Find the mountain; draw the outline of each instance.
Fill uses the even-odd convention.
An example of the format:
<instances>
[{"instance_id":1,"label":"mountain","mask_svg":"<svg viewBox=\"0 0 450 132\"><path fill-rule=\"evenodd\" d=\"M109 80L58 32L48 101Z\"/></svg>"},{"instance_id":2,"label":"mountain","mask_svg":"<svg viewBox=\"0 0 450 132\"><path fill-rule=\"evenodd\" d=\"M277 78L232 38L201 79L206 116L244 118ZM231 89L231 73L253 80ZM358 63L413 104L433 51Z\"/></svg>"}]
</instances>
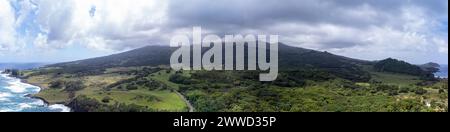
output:
<instances>
[{"instance_id":1,"label":"mountain","mask_svg":"<svg viewBox=\"0 0 450 132\"><path fill-rule=\"evenodd\" d=\"M366 81L370 79L369 73L362 70L360 65L371 64L371 62L335 55L327 52L323 52L307 49L289 46L284 44L279 44L279 62L280 70L295 70L307 68L315 68L328 71L340 77L352 80L362 81ZM60 67L66 69L70 69L74 72L90 70L95 70L116 67L145 66L149 66L170 65L170 55L177 49L165 46L148 46L126 52L103 57L56 64L48 66L51 67Z\"/></svg>"},{"instance_id":2,"label":"mountain","mask_svg":"<svg viewBox=\"0 0 450 132\"><path fill-rule=\"evenodd\" d=\"M165 46L149 46L129 51L122 53L110 55L108 56L89 59L57 64L49 65L49 67L75 68L87 68L91 69L100 68L123 67L138 66L152 66L165 65L169 64L169 59L172 53L176 49Z\"/></svg>"},{"instance_id":3,"label":"mountain","mask_svg":"<svg viewBox=\"0 0 450 132\"><path fill-rule=\"evenodd\" d=\"M285 45L280 45L279 50L279 63L280 69L285 70L291 70L309 68L307 69L316 68L327 71L334 74L339 77L351 80L358 81L368 81L370 78L370 74L362 68L362 65L371 65L372 62L345 57L332 54L327 52L323 52L312 50L294 47L289 46Z\"/></svg>"}]
</instances>

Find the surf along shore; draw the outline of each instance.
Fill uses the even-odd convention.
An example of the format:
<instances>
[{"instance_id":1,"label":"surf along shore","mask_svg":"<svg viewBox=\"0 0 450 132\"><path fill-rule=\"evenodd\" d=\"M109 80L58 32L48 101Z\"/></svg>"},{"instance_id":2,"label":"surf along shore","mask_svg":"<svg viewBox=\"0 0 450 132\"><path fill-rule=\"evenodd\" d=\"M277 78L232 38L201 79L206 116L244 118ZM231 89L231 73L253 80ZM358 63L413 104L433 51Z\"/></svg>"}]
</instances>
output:
<instances>
[{"instance_id":1,"label":"surf along shore","mask_svg":"<svg viewBox=\"0 0 450 132\"><path fill-rule=\"evenodd\" d=\"M41 92L45 87L39 84L35 83L31 83L25 79L20 77L14 76L10 74L4 72L0 72L1 73L3 78L13 81L8 86L11 92L10 94L14 94L23 98L27 98L35 100L39 100L37 101L43 103L36 106L27 105L31 108L32 107L34 108L41 107L40 110L45 110L41 112L43 112L48 111L45 109L52 110L47 112L71 112L71 108L67 107L64 102L50 102L43 98L36 96L35 95ZM11 103L16 103L25 104L24 102L13 102ZM59 109L61 111L54 111L55 109ZM16 88L14 89L10 88L12 87ZM30 92L30 88L32 92ZM29 110L25 110L23 111L27 111ZM21 111L23 110L18 110ZM29 111L32 112L34 111Z\"/></svg>"}]
</instances>

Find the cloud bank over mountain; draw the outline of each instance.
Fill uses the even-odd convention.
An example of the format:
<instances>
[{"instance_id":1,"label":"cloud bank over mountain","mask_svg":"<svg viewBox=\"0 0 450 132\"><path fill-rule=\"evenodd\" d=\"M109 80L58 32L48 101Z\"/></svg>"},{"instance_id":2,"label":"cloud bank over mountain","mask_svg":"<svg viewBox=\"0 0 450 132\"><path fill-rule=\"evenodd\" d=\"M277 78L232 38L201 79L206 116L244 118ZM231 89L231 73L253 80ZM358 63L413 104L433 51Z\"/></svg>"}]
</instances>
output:
<instances>
[{"instance_id":1,"label":"cloud bank over mountain","mask_svg":"<svg viewBox=\"0 0 450 132\"><path fill-rule=\"evenodd\" d=\"M279 34L281 41L290 45L329 51L337 54L364 59L376 60L391 57L402 59L415 63L434 61L442 63L448 63L448 1L444 0L344 0L340 1L328 0L216 0L136 0L130 1L118 0L0 0L0 54L13 54L19 52L23 49L50 50L59 50L77 46L103 51L118 51L140 47L147 45L163 45L168 44L170 37L178 33L187 33L191 31L193 26L202 26L206 32L222 35L229 34Z\"/></svg>"}]
</instances>

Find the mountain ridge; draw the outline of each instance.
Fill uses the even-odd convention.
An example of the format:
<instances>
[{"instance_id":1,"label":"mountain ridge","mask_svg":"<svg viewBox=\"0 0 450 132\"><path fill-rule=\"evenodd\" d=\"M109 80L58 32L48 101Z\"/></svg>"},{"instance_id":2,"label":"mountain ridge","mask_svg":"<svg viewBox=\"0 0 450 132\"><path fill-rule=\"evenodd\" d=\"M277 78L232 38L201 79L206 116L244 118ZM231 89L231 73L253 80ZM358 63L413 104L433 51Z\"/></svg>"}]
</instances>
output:
<instances>
[{"instance_id":1,"label":"mountain ridge","mask_svg":"<svg viewBox=\"0 0 450 132\"><path fill-rule=\"evenodd\" d=\"M101 61L104 60L114 60L110 58L115 58L116 61L124 61L122 60L129 61L126 57L143 57L141 56L151 57L140 61L144 63L140 63L134 62L130 65L134 66L153 65L165 64L164 65L169 64L169 60L171 53L175 51L177 48L172 48L168 46L147 46L128 51L111 55L81 60L66 62L59 63L48 65L50 67L78 66L89 65L89 63L94 63L100 64L113 63L115 61ZM279 48L280 59L285 55L289 55L314 54L321 54L331 56L350 62L355 62L360 64L365 63L373 63L370 61L362 60L333 54L328 52L322 52L310 49L306 49L304 48L291 46L280 43ZM120 66L121 64L114 65L108 64L109 67L114 66ZM151 61L155 61L157 62L148 63ZM153 56L161 56L158 58Z\"/></svg>"},{"instance_id":2,"label":"mountain ridge","mask_svg":"<svg viewBox=\"0 0 450 132\"><path fill-rule=\"evenodd\" d=\"M297 47L290 46L280 43L279 48L279 70L295 70L309 68L316 68L328 71L346 79L360 81L368 81L370 77L369 73L364 71L360 65L371 65L373 62L355 59L348 57L335 55L328 52L323 52ZM49 65L46 67L60 67L64 69L70 69L74 72L79 72L87 70L96 70L117 67L149 66L154 66L169 65L171 54L178 48L174 48L167 46L148 46L136 49L125 52L102 57L88 59Z\"/></svg>"},{"instance_id":3,"label":"mountain ridge","mask_svg":"<svg viewBox=\"0 0 450 132\"><path fill-rule=\"evenodd\" d=\"M279 66L280 71L286 71L304 69L317 69L324 70L338 76L349 80L366 82L370 80L370 73L363 67L368 65L378 67L378 71L386 71L395 72L399 70L380 69L381 66L393 63L383 63L387 61L395 62L398 60L390 58L378 61L367 61L333 54L326 51L323 52L299 47L295 47L280 43L279 46ZM100 71L108 68L121 67L150 66L154 66L169 65L171 55L177 48L166 46L145 46L145 47L106 56L69 62L59 63L46 66L49 67L59 67L65 69L70 69L71 72L82 72L91 70L96 71ZM414 69L416 73L412 74L415 75L420 75L429 71L421 69L420 67L403 61L398 61L402 65ZM404 73L409 74L410 72L402 71L398 73ZM203 54L208 49L202 49Z\"/></svg>"}]
</instances>

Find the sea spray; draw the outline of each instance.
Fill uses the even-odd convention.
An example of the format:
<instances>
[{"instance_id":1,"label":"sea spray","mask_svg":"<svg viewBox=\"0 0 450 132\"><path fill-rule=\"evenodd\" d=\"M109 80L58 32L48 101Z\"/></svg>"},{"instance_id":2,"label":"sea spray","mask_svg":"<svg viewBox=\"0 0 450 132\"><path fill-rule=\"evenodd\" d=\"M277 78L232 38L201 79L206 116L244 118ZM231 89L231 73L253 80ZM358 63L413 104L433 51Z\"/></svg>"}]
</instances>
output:
<instances>
[{"instance_id":1,"label":"sea spray","mask_svg":"<svg viewBox=\"0 0 450 132\"><path fill-rule=\"evenodd\" d=\"M42 88L21 82L20 79L10 77L6 74L0 74L0 112L70 112L70 108L60 104L48 105L43 100L32 98L27 95L37 94Z\"/></svg>"}]
</instances>

